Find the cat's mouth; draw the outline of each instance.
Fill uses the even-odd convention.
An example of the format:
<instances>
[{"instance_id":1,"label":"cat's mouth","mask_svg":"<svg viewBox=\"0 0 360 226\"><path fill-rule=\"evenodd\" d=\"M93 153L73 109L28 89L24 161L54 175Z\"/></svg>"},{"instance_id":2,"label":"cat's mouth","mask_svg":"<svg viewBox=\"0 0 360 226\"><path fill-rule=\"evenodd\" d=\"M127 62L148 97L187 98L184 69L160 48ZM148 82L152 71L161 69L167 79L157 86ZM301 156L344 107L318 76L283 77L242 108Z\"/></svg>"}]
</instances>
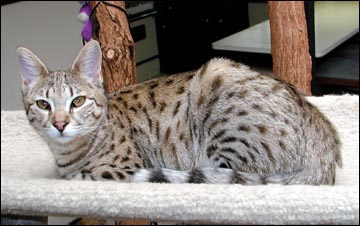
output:
<instances>
[{"instance_id":1,"label":"cat's mouth","mask_svg":"<svg viewBox=\"0 0 360 226\"><path fill-rule=\"evenodd\" d=\"M60 143L67 143L74 140L75 137L64 133L65 132L59 132L57 137L54 139Z\"/></svg>"}]
</instances>

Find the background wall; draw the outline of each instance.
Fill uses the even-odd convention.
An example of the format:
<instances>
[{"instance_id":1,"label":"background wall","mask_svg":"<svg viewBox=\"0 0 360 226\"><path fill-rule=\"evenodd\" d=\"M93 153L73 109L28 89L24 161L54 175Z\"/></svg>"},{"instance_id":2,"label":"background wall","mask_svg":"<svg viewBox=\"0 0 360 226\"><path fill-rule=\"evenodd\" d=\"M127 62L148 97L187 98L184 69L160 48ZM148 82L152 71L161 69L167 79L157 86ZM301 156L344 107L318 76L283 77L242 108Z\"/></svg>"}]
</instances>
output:
<instances>
[{"instance_id":1,"label":"background wall","mask_svg":"<svg viewBox=\"0 0 360 226\"><path fill-rule=\"evenodd\" d=\"M29 2L19 2L1 6L1 110L23 110L21 90L21 80L18 70L15 51L18 46L23 46L31 50L41 58L50 70L67 69L70 67L76 55L82 46L81 32L82 24L77 18L78 12L81 6L78 2L70 2L46 1L42 2L33 1Z\"/></svg>"}]
</instances>

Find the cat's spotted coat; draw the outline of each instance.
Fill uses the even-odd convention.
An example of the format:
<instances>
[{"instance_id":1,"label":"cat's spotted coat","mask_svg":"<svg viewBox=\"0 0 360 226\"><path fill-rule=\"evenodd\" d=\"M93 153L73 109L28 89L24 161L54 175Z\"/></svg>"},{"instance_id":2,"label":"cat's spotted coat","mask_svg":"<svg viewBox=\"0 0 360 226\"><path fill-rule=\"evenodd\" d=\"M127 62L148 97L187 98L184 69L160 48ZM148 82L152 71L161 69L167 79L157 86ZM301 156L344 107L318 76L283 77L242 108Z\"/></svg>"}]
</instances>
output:
<instances>
[{"instance_id":1,"label":"cat's spotted coat","mask_svg":"<svg viewBox=\"0 0 360 226\"><path fill-rule=\"evenodd\" d=\"M70 70L52 72L30 51L21 47L17 50L19 64L23 82L23 98L26 112L31 124L47 142L55 156L58 172L63 176L69 179L113 180L131 182L148 181L152 182L191 183L229 183L252 184L278 183L289 184L334 184L336 165L341 165L340 144L336 131L324 115L302 97L293 86L255 72L244 65L223 59L213 59L197 71L166 77L127 87L115 93L105 95L102 84L101 63L102 57L99 45L95 40L85 45L75 60Z\"/></svg>"}]
</instances>

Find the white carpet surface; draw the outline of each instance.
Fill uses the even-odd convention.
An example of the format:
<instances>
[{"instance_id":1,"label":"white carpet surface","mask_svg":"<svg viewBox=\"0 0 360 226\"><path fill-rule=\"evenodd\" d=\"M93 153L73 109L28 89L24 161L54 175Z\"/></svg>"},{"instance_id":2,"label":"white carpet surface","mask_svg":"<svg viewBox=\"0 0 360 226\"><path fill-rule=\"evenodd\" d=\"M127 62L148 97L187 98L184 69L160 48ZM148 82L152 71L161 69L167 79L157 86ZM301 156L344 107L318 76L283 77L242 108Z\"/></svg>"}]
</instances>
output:
<instances>
[{"instance_id":1,"label":"white carpet surface","mask_svg":"<svg viewBox=\"0 0 360 226\"><path fill-rule=\"evenodd\" d=\"M70 181L58 179L54 166L54 161L51 153L46 145L30 126L23 111L1 111L1 214L39 215L43 216L52 215L91 216L116 219L125 218L137 218L158 221L205 222L213 223L252 224L359 224L359 97L348 95L338 96L311 97L307 98L322 111L336 127L340 135L342 143L343 168L337 170L336 186L308 186L302 185L290 186L274 185L252 186L230 185L182 184L153 184L149 183L127 184L112 182Z\"/></svg>"}]
</instances>

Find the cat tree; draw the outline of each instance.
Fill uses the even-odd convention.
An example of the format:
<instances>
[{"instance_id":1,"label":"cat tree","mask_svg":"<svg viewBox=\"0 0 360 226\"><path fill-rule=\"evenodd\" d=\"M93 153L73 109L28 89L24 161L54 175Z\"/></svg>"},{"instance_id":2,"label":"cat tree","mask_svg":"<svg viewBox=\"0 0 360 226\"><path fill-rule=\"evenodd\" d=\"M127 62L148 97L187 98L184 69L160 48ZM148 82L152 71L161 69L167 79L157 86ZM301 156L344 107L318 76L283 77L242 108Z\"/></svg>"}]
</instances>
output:
<instances>
[{"instance_id":1,"label":"cat tree","mask_svg":"<svg viewBox=\"0 0 360 226\"><path fill-rule=\"evenodd\" d=\"M306 95L311 96L311 83L312 77L311 73L312 69L311 57L309 53L309 47L307 27L305 14L304 3L303 1L268 1L269 11L269 16L271 36L271 53L273 61L273 71L275 76L294 85L304 92Z\"/></svg>"},{"instance_id":2,"label":"cat tree","mask_svg":"<svg viewBox=\"0 0 360 226\"><path fill-rule=\"evenodd\" d=\"M281 1L269 1L269 13L271 33L271 40L274 75L279 78L295 85L307 95L311 95L311 58L309 52L308 37L305 14L304 5L302 1L297 2ZM102 67L104 79L104 84L106 92L113 92L127 85L136 83L136 76L134 43L129 28L129 24L125 13L114 6L104 4L94 1L89 1L92 8L97 7L94 17L97 30L94 38L99 41L103 54L103 60ZM108 1L110 4L124 8L126 3L120 1ZM285 64L283 59L287 59Z\"/></svg>"},{"instance_id":3,"label":"cat tree","mask_svg":"<svg viewBox=\"0 0 360 226\"><path fill-rule=\"evenodd\" d=\"M137 82L136 75L136 68L135 57L134 42L131 35L128 21L125 13L117 7L125 8L125 3L122 1L108 1L107 4L95 1L89 1L92 8L97 7L94 16L94 20L96 30L94 39L99 41L103 55L102 69L104 80L104 87L106 92L113 92L118 90L123 87Z\"/></svg>"}]
</instances>

